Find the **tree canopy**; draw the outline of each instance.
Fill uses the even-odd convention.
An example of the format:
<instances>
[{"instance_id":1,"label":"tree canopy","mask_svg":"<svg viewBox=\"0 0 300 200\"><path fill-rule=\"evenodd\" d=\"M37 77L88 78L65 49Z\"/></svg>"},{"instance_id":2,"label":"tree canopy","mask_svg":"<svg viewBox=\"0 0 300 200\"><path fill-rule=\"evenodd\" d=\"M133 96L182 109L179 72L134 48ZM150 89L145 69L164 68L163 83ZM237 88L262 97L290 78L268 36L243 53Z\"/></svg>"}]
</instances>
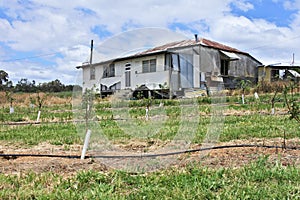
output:
<instances>
[{"instance_id":1,"label":"tree canopy","mask_svg":"<svg viewBox=\"0 0 300 200\"><path fill-rule=\"evenodd\" d=\"M0 83L1 87L4 83L8 82L8 77L9 79L8 73L3 70L0 70Z\"/></svg>"},{"instance_id":2,"label":"tree canopy","mask_svg":"<svg viewBox=\"0 0 300 200\"><path fill-rule=\"evenodd\" d=\"M14 87L13 84L9 79L8 73L3 70L0 70L0 90L4 91L23 92L33 92L31 93L40 92L55 92L72 91L73 89L73 85L64 85L61 81L57 79L49 82L41 83L37 85L35 80L30 81L26 78L21 78Z\"/></svg>"}]
</instances>

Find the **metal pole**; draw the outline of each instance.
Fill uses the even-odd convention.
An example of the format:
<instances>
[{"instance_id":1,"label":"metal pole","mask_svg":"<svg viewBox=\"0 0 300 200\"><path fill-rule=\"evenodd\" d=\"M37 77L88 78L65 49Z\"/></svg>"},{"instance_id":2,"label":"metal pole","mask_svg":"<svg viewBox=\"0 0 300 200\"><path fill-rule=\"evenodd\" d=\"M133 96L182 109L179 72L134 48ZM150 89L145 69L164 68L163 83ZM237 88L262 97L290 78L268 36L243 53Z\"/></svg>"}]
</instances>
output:
<instances>
[{"instance_id":1,"label":"metal pole","mask_svg":"<svg viewBox=\"0 0 300 200\"><path fill-rule=\"evenodd\" d=\"M172 55L170 52L170 55L168 59L170 59L169 62L169 99L172 99L172 92L173 94L172 87Z\"/></svg>"},{"instance_id":2,"label":"metal pole","mask_svg":"<svg viewBox=\"0 0 300 200\"><path fill-rule=\"evenodd\" d=\"M91 40L91 48L90 59L90 63L89 61L90 64L90 68L92 66L92 62L93 52L93 40Z\"/></svg>"}]
</instances>

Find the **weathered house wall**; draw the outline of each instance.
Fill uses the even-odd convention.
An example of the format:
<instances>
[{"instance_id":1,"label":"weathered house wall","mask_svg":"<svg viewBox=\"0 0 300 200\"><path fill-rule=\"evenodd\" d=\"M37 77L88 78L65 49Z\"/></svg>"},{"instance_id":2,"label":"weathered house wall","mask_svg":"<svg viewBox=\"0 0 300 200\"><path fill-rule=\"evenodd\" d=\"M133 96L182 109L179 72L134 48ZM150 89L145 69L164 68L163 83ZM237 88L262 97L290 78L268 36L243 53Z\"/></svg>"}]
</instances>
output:
<instances>
[{"instance_id":1,"label":"weathered house wall","mask_svg":"<svg viewBox=\"0 0 300 200\"><path fill-rule=\"evenodd\" d=\"M221 73L221 59L228 60L218 49L210 48L203 46L196 46L173 51L170 52L175 53L182 55L182 57L189 57L185 55L190 55L194 58L192 59L193 69L193 83L189 85L193 88L203 88L204 83L211 86L217 86L221 82L226 82L231 88L236 87L237 82L241 79L245 78L252 81L256 81L257 73L257 67L259 63L257 61L246 55L238 53L234 53L240 58L236 60L229 60L228 69L228 74L225 75ZM185 78L181 75L181 86L184 88L189 88L183 86L188 86L189 84L185 84L182 80Z\"/></svg>"},{"instance_id":2,"label":"weathered house wall","mask_svg":"<svg viewBox=\"0 0 300 200\"><path fill-rule=\"evenodd\" d=\"M130 89L134 90L140 86L145 84L152 88L154 87L159 88L159 85L164 85L168 83L168 76L169 72L165 70L165 63L164 54L158 54L160 55L146 56L138 58L127 59L117 60L110 62L103 63L95 65L96 75L94 80L90 80L90 75L90 71L89 67L83 68L83 76L84 80L89 80L89 81L84 82L84 88L89 88L95 85L100 89L101 89L100 85L102 85L103 92L110 91L109 87L117 84L116 88L113 89ZM142 68L142 62L145 60L150 60L152 59L156 59L156 72L151 72L143 73ZM104 69L109 67L110 63L114 65L114 70L115 74L111 77L103 77ZM126 85L126 73L129 74L129 85Z\"/></svg>"},{"instance_id":3,"label":"weathered house wall","mask_svg":"<svg viewBox=\"0 0 300 200\"><path fill-rule=\"evenodd\" d=\"M165 71L165 63L164 54L159 54L161 55L151 56L147 56L139 58L136 58L131 61L133 65L133 67L131 71L131 89L135 89L142 85L147 85L151 87L159 88L159 84L163 85L164 83L168 83L168 71ZM151 72L143 73L142 70L142 62L145 60L150 60L152 59L156 59L156 70L155 72ZM122 79L125 83L125 79L126 78ZM124 71L123 75L126 72ZM126 87L122 87L122 89L124 88ZM125 61L123 62L128 62L126 61Z\"/></svg>"},{"instance_id":4,"label":"weathered house wall","mask_svg":"<svg viewBox=\"0 0 300 200\"><path fill-rule=\"evenodd\" d=\"M195 49L197 49L197 47L189 47L187 48L178 49L176 50L167 52L172 56L170 56L171 60L169 63L168 69L171 65L172 69L172 74L171 79L172 85L172 89L176 91L176 90L180 90L186 88L200 87L199 86L199 76L196 75L199 74L199 65L195 64L198 63L199 59L199 55L195 54Z\"/></svg>"},{"instance_id":5,"label":"weathered house wall","mask_svg":"<svg viewBox=\"0 0 300 200\"><path fill-rule=\"evenodd\" d=\"M246 77L253 78L257 77L257 67L259 63L249 58L249 56L246 56L242 54L237 54L240 58L239 60L233 61L230 62L229 76L242 77Z\"/></svg>"},{"instance_id":6,"label":"weathered house wall","mask_svg":"<svg viewBox=\"0 0 300 200\"><path fill-rule=\"evenodd\" d=\"M220 60L219 51L211 48L206 48L201 46L200 49L200 71L205 73L214 74L218 75L220 70L219 71Z\"/></svg>"},{"instance_id":7,"label":"weathered house wall","mask_svg":"<svg viewBox=\"0 0 300 200\"><path fill-rule=\"evenodd\" d=\"M95 69L95 79L91 79L90 76L90 71L91 69L89 65L85 65L87 66L83 66L82 69L83 77L82 75L83 81L82 80L83 86L83 90L87 89L95 88L93 87L99 88L99 84L100 74L102 74L102 67L99 65L94 65Z\"/></svg>"}]
</instances>

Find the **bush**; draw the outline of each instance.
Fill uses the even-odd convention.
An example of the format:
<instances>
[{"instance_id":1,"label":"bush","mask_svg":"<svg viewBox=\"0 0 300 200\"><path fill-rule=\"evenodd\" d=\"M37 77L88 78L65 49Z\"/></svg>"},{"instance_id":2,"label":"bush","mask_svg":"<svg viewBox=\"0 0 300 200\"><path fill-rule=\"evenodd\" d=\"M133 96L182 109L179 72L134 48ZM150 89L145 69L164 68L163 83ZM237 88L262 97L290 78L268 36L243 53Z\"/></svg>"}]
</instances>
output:
<instances>
[{"instance_id":1,"label":"bush","mask_svg":"<svg viewBox=\"0 0 300 200\"><path fill-rule=\"evenodd\" d=\"M261 81L260 81L257 86L257 88L256 86L257 92L262 93L271 93L275 91L280 92L280 93L284 91L285 85L288 83L284 81L269 82Z\"/></svg>"}]
</instances>

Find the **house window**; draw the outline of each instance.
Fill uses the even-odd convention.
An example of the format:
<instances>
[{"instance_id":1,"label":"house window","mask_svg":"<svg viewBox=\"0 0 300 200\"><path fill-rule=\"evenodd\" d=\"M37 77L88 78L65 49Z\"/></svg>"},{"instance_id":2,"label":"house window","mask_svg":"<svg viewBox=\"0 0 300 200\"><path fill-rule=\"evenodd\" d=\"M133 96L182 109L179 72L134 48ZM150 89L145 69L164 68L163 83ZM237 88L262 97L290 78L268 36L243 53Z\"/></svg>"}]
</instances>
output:
<instances>
[{"instance_id":1,"label":"house window","mask_svg":"<svg viewBox=\"0 0 300 200\"><path fill-rule=\"evenodd\" d=\"M95 80L95 75L96 75L95 71L95 67L93 66L91 66L90 69L90 80Z\"/></svg>"},{"instance_id":2,"label":"house window","mask_svg":"<svg viewBox=\"0 0 300 200\"><path fill-rule=\"evenodd\" d=\"M105 66L104 69L103 74L103 78L114 77L115 75L115 65L113 64L108 65L110 66Z\"/></svg>"},{"instance_id":3,"label":"house window","mask_svg":"<svg viewBox=\"0 0 300 200\"><path fill-rule=\"evenodd\" d=\"M221 75L223 75L227 76L228 75L229 67L229 60L227 60L221 59Z\"/></svg>"},{"instance_id":4,"label":"house window","mask_svg":"<svg viewBox=\"0 0 300 200\"><path fill-rule=\"evenodd\" d=\"M152 59L150 60L146 60L142 61L142 73L155 72L156 72L156 59Z\"/></svg>"},{"instance_id":5,"label":"house window","mask_svg":"<svg viewBox=\"0 0 300 200\"><path fill-rule=\"evenodd\" d=\"M173 53L171 54L166 54L165 57L165 65L164 70L166 71L170 69L170 67L171 67L173 71L179 71L179 54L175 54Z\"/></svg>"},{"instance_id":6,"label":"house window","mask_svg":"<svg viewBox=\"0 0 300 200\"><path fill-rule=\"evenodd\" d=\"M279 77L279 70L271 70L271 81L273 82L274 81L278 81Z\"/></svg>"},{"instance_id":7,"label":"house window","mask_svg":"<svg viewBox=\"0 0 300 200\"><path fill-rule=\"evenodd\" d=\"M194 74L193 59L193 55L187 54L180 54L179 57L179 62L178 64L181 77L180 76L181 82L181 87L184 88L190 88L194 87ZM175 65L174 68L175 70Z\"/></svg>"},{"instance_id":8,"label":"house window","mask_svg":"<svg viewBox=\"0 0 300 200\"><path fill-rule=\"evenodd\" d=\"M179 71L180 67L179 55L177 54L172 54L172 67L174 71Z\"/></svg>"},{"instance_id":9,"label":"house window","mask_svg":"<svg viewBox=\"0 0 300 200\"><path fill-rule=\"evenodd\" d=\"M171 54L166 54L165 57L165 63L164 70L166 71L170 69L171 63Z\"/></svg>"}]
</instances>

